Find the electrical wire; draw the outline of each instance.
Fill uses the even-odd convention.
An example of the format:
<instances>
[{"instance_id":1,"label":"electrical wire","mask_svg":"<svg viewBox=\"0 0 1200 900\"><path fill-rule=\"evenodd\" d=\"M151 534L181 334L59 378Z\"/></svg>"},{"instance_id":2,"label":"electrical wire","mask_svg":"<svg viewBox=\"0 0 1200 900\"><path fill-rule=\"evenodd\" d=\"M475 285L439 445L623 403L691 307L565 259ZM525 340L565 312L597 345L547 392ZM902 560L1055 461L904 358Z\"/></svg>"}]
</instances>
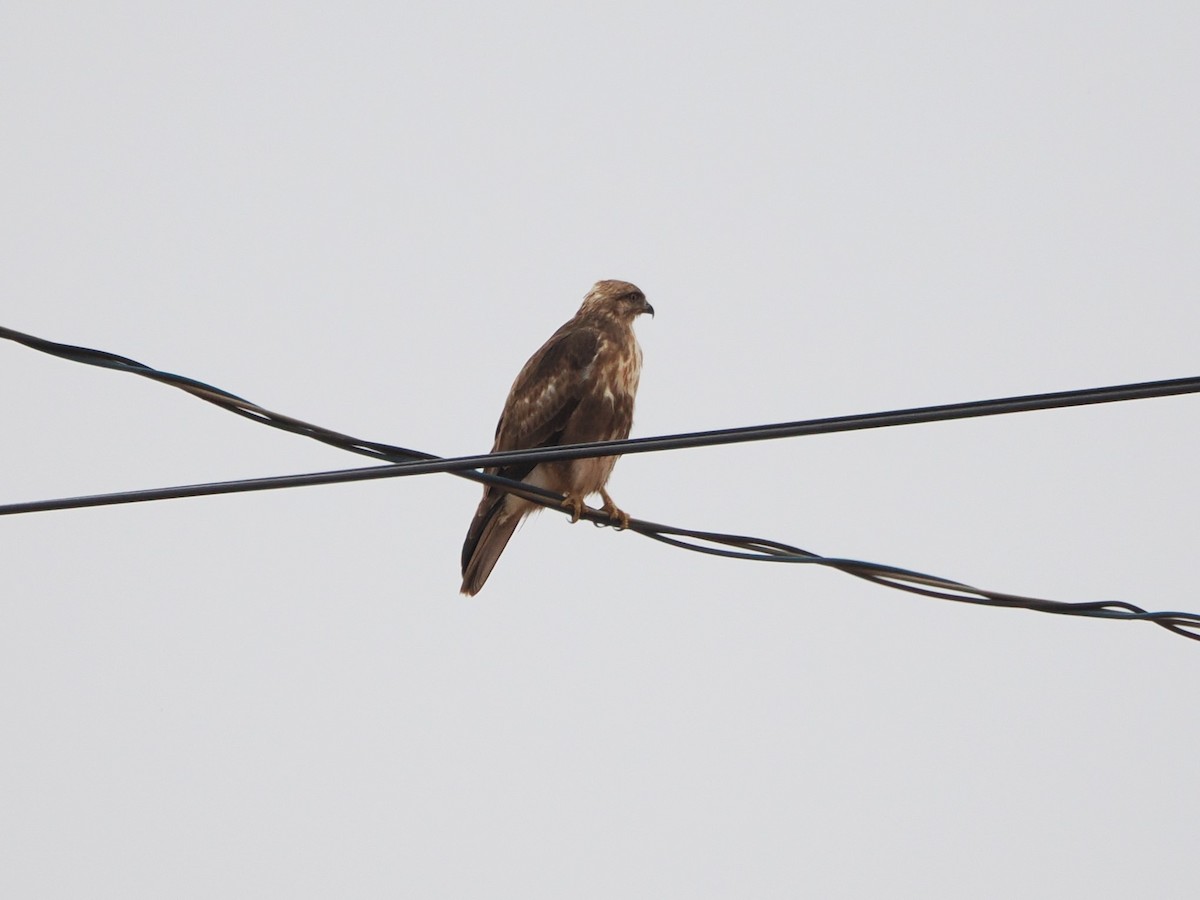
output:
<instances>
[{"instance_id":1,"label":"electrical wire","mask_svg":"<svg viewBox=\"0 0 1200 900\"><path fill-rule=\"evenodd\" d=\"M0 515L96 506L443 472L448 472L525 496L549 508L563 510L561 495L477 469L522 461L527 463L704 446L881 427L1200 392L1200 378L1187 378L767 425L443 459L421 451L359 439L268 410L228 392L187 377L159 371L136 361L107 352L61 344L0 327L0 337L69 360L132 373L174 386L215 405L258 422L377 459L393 461L391 465L124 492L2 505ZM857 560L826 557L774 540L687 529L631 518L628 530L682 549L735 559L823 565L880 585L939 599L1073 616L1149 621L1184 637L1200 641L1200 615L1186 612L1151 612L1124 601L1063 602L985 590L956 581L901 568ZM601 511L585 508L582 517L598 525L618 525Z\"/></svg>"},{"instance_id":2,"label":"electrical wire","mask_svg":"<svg viewBox=\"0 0 1200 900\"><path fill-rule=\"evenodd\" d=\"M131 372L180 388L207 401L267 425L303 435L346 450L393 461L426 460L431 464L419 473L447 472L464 473L477 468L702 447L851 431L1180 395L1200 392L1200 376L860 414L649 437L556 446L447 458L397 446L359 439L271 411L218 388L185 377L162 372L138 362L101 351L59 344L1 327L0 336L73 361ZM513 487L522 483L500 478L492 483Z\"/></svg>"}]
</instances>

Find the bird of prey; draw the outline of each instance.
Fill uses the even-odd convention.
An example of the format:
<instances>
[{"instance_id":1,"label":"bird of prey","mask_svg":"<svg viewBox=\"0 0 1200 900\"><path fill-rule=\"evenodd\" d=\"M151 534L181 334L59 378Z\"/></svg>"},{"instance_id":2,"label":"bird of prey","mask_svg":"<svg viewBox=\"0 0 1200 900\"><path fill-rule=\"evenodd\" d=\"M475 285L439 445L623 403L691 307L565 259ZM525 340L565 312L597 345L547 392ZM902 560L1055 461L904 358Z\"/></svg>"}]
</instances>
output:
<instances>
[{"instance_id":1,"label":"bird of prey","mask_svg":"<svg viewBox=\"0 0 1200 900\"><path fill-rule=\"evenodd\" d=\"M628 438L643 357L631 325L638 315L655 312L639 288L622 280L597 281L576 313L529 359L516 377L497 426L492 452ZM466 536L462 552L462 594L475 595L481 590L521 519L539 505L488 485ZM573 523L579 520L587 496L599 492L604 511L627 527L630 517L616 507L604 488L618 457L610 456L488 468L488 472L565 494L564 507L571 510Z\"/></svg>"}]
</instances>

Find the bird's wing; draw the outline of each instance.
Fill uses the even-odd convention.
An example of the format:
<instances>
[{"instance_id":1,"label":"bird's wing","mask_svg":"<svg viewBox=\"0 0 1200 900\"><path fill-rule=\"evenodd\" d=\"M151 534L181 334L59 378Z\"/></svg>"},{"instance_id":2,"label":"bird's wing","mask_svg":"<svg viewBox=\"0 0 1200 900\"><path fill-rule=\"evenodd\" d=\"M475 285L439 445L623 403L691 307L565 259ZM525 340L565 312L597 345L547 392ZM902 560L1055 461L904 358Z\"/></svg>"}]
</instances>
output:
<instances>
[{"instance_id":1,"label":"bird's wing","mask_svg":"<svg viewBox=\"0 0 1200 900\"><path fill-rule=\"evenodd\" d=\"M494 452L548 446L559 443L562 432L583 396L600 346L600 333L595 329L569 322L551 337L525 365L513 385L497 427ZM533 468L531 463L501 468L499 474L516 479L524 478Z\"/></svg>"},{"instance_id":2,"label":"bird's wing","mask_svg":"<svg viewBox=\"0 0 1200 900\"><path fill-rule=\"evenodd\" d=\"M497 426L493 452L549 446L559 443L563 430L578 406L587 384L600 344L599 332L570 321L561 328L530 358L515 380ZM485 490L465 540L462 551L463 593L473 596L481 589L524 513L515 510L505 503L506 494L489 486ZM487 470L514 480L523 480L537 464L523 463Z\"/></svg>"}]
</instances>

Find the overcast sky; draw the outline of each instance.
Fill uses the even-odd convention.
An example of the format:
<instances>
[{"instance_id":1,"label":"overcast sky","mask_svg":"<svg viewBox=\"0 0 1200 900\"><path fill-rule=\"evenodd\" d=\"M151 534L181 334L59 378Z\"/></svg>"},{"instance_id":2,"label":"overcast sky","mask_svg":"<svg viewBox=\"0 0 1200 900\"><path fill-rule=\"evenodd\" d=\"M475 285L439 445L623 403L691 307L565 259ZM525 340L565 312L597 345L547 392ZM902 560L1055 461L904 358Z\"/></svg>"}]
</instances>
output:
<instances>
[{"instance_id":1,"label":"overcast sky","mask_svg":"<svg viewBox=\"0 0 1200 900\"><path fill-rule=\"evenodd\" d=\"M213 383L273 409L353 434L445 455L485 451L515 372L602 277L636 282L658 313L637 323L645 355L635 437L1199 374L1200 320L1200 8L1194 3L524 5L7 3L0 7L0 324L59 341L100 348ZM519 530L480 597L459 597L459 553L479 487L449 475L12 517L0 519L0 894L13 897L1194 897L1200 646L1152 626L964 606L890 591L827 570L711 559L543 513ZM1115 600L1200 612L1195 582L1200 397L1180 398L624 458L608 486L631 515L684 526L738 532L1059 600ZM354 466L360 459L232 416L161 385L1 344L0 502Z\"/></svg>"}]
</instances>

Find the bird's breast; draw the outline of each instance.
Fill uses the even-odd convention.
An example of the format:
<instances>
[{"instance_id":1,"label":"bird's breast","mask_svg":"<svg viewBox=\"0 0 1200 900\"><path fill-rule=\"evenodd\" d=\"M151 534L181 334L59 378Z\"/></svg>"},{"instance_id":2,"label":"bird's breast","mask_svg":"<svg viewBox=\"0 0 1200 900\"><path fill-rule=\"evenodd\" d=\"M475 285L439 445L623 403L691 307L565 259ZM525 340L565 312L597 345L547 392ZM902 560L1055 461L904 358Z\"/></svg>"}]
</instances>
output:
<instances>
[{"instance_id":1,"label":"bird's breast","mask_svg":"<svg viewBox=\"0 0 1200 900\"><path fill-rule=\"evenodd\" d=\"M609 403L614 406L627 399L631 403L636 394L639 382L642 362L642 351L630 329L621 341L606 339L602 344L596 360L603 363L594 367L594 373L600 395Z\"/></svg>"}]
</instances>

